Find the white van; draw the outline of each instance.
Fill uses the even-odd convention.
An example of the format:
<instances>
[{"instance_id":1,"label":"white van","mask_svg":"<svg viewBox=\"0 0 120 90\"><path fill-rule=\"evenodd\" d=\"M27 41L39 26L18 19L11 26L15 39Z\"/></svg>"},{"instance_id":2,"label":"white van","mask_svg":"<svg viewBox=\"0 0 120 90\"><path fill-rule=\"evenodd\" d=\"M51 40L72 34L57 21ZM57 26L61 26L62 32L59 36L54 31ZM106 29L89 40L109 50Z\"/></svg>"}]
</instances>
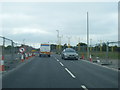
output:
<instances>
[{"instance_id":1,"label":"white van","mask_svg":"<svg viewBox=\"0 0 120 90\"><path fill-rule=\"evenodd\" d=\"M40 52L39 56L41 57L43 55L47 55L49 58L51 54L50 49L50 44L41 44L40 48Z\"/></svg>"}]
</instances>

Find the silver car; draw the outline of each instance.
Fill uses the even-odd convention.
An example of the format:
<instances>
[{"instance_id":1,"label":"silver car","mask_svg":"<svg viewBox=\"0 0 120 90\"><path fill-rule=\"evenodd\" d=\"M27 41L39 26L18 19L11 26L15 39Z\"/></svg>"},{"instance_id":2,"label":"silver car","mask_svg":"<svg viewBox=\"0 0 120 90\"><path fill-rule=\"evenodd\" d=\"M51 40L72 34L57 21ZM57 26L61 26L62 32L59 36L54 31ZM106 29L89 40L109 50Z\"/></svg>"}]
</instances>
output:
<instances>
[{"instance_id":1,"label":"silver car","mask_svg":"<svg viewBox=\"0 0 120 90\"><path fill-rule=\"evenodd\" d=\"M79 57L75 50L71 48L67 48L63 50L61 54L61 58L65 60L66 59L73 59L78 60L78 56Z\"/></svg>"}]
</instances>

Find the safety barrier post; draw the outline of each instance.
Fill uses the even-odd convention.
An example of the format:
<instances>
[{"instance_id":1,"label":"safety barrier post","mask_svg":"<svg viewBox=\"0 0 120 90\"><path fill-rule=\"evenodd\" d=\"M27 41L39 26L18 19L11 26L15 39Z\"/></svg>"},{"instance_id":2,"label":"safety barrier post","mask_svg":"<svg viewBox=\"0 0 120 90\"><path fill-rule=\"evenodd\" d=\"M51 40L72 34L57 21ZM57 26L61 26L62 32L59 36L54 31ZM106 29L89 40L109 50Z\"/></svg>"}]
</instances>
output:
<instances>
[{"instance_id":1,"label":"safety barrier post","mask_svg":"<svg viewBox=\"0 0 120 90\"><path fill-rule=\"evenodd\" d=\"M24 56L25 55L21 54L21 59L22 63L24 60Z\"/></svg>"},{"instance_id":2,"label":"safety barrier post","mask_svg":"<svg viewBox=\"0 0 120 90\"><path fill-rule=\"evenodd\" d=\"M91 54L89 59L92 63L92 59Z\"/></svg>"},{"instance_id":3,"label":"safety barrier post","mask_svg":"<svg viewBox=\"0 0 120 90\"><path fill-rule=\"evenodd\" d=\"M4 59L4 56L2 56L2 59L0 63L0 71L5 71Z\"/></svg>"},{"instance_id":4,"label":"safety barrier post","mask_svg":"<svg viewBox=\"0 0 120 90\"><path fill-rule=\"evenodd\" d=\"M28 60L28 55L29 54L25 53L26 60Z\"/></svg>"}]
</instances>

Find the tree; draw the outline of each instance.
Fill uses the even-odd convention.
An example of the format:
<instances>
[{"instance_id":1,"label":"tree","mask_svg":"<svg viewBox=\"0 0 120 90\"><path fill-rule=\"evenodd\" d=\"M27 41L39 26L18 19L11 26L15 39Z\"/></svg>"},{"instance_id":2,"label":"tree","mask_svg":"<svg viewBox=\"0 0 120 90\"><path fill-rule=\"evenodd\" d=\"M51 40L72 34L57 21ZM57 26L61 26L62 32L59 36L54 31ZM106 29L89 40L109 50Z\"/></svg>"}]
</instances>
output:
<instances>
[{"instance_id":1,"label":"tree","mask_svg":"<svg viewBox=\"0 0 120 90\"><path fill-rule=\"evenodd\" d=\"M63 45L63 49L67 48L67 44L66 43Z\"/></svg>"},{"instance_id":2,"label":"tree","mask_svg":"<svg viewBox=\"0 0 120 90\"><path fill-rule=\"evenodd\" d=\"M86 46L88 45L84 43L79 43L75 46L78 46L80 44L80 46Z\"/></svg>"},{"instance_id":3,"label":"tree","mask_svg":"<svg viewBox=\"0 0 120 90\"><path fill-rule=\"evenodd\" d=\"M56 45L54 44L49 45L51 46L51 50L55 50L56 49Z\"/></svg>"},{"instance_id":4,"label":"tree","mask_svg":"<svg viewBox=\"0 0 120 90\"><path fill-rule=\"evenodd\" d=\"M106 43L103 43L102 46L102 50L105 51L106 51L106 47L107 47Z\"/></svg>"}]
</instances>

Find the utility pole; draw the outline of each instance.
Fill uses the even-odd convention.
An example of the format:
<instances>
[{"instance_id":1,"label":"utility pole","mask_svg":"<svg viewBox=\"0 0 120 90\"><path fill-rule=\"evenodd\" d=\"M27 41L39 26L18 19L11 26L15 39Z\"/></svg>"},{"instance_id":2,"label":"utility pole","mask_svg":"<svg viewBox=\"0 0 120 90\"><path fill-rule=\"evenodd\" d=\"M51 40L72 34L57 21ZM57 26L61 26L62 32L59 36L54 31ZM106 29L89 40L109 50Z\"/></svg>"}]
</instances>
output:
<instances>
[{"instance_id":1,"label":"utility pole","mask_svg":"<svg viewBox=\"0 0 120 90\"><path fill-rule=\"evenodd\" d=\"M68 39L68 48L70 48L70 41L71 37L67 37Z\"/></svg>"},{"instance_id":2,"label":"utility pole","mask_svg":"<svg viewBox=\"0 0 120 90\"><path fill-rule=\"evenodd\" d=\"M25 45L25 39L23 39L23 45Z\"/></svg>"},{"instance_id":3,"label":"utility pole","mask_svg":"<svg viewBox=\"0 0 120 90\"><path fill-rule=\"evenodd\" d=\"M87 11L87 58L89 58L89 15Z\"/></svg>"},{"instance_id":4,"label":"utility pole","mask_svg":"<svg viewBox=\"0 0 120 90\"><path fill-rule=\"evenodd\" d=\"M90 39L90 51L92 54L92 39Z\"/></svg>"},{"instance_id":5,"label":"utility pole","mask_svg":"<svg viewBox=\"0 0 120 90\"><path fill-rule=\"evenodd\" d=\"M102 52L102 40L100 40L100 52Z\"/></svg>"},{"instance_id":6,"label":"utility pole","mask_svg":"<svg viewBox=\"0 0 120 90\"><path fill-rule=\"evenodd\" d=\"M64 35L60 36L59 37L59 51L61 54L61 39L63 36Z\"/></svg>"},{"instance_id":7,"label":"utility pole","mask_svg":"<svg viewBox=\"0 0 120 90\"><path fill-rule=\"evenodd\" d=\"M80 53L80 36L78 39L78 53Z\"/></svg>"},{"instance_id":8,"label":"utility pole","mask_svg":"<svg viewBox=\"0 0 120 90\"><path fill-rule=\"evenodd\" d=\"M109 47L109 42L107 42L106 47L106 58L108 61L108 57Z\"/></svg>"}]
</instances>

